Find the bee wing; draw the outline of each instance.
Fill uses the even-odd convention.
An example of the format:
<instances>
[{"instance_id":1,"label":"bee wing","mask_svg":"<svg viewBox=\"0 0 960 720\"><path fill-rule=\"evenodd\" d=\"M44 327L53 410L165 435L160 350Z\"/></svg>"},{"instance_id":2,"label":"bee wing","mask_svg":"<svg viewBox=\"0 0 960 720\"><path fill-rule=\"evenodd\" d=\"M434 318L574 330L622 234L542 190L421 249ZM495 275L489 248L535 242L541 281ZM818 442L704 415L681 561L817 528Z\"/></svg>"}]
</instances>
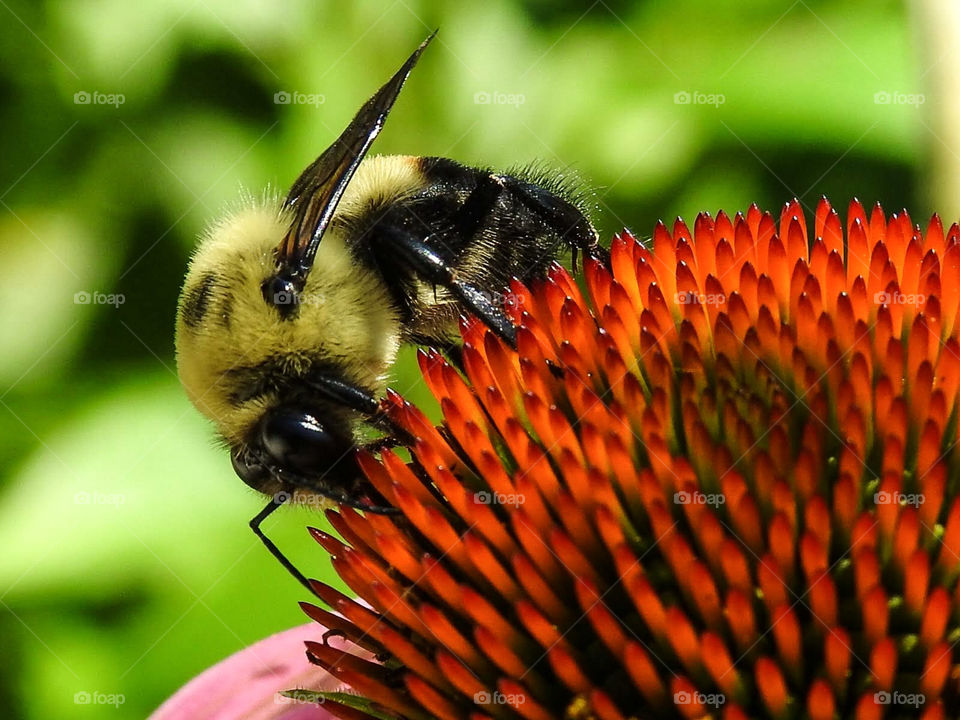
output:
<instances>
[{"instance_id":1,"label":"bee wing","mask_svg":"<svg viewBox=\"0 0 960 720\"><path fill-rule=\"evenodd\" d=\"M303 277L309 272L321 238L333 215L348 183L382 127L406 79L424 50L436 34L435 30L411 55L396 73L362 107L338 139L302 172L291 188L284 203L294 213L290 229L277 250L279 268L291 277Z\"/></svg>"}]
</instances>

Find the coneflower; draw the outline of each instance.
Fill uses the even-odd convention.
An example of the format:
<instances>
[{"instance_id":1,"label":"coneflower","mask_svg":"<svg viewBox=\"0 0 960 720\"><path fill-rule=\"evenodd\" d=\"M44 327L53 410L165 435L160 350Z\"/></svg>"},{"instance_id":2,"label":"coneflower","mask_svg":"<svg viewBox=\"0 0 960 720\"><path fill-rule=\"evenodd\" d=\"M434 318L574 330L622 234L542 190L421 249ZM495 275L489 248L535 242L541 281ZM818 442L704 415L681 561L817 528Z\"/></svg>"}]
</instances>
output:
<instances>
[{"instance_id":1,"label":"coneflower","mask_svg":"<svg viewBox=\"0 0 960 720\"><path fill-rule=\"evenodd\" d=\"M409 465L394 450L361 457L365 475L400 515L363 515L346 507L328 516L342 539L312 530L357 600L317 581L315 591L334 612L305 604L308 615L375 655L360 657L311 641L307 654L367 701L323 706L343 718L803 718L958 717L960 619L960 461L956 402L960 380L960 230L933 217L923 233L905 212L886 218L878 204L868 216L858 201L851 203L845 226L825 198L816 209L811 237L799 202L787 203L778 220L753 206L743 215L699 215L693 227L656 225L650 247L626 232L614 238L609 269L587 260L581 286L559 266L538 287L513 286L509 311L518 328L515 352L476 322L463 326L462 373L436 352L420 353L422 374L443 409L439 428L394 394L384 402L395 421L415 436Z\"/></svg>"}]
</instances>

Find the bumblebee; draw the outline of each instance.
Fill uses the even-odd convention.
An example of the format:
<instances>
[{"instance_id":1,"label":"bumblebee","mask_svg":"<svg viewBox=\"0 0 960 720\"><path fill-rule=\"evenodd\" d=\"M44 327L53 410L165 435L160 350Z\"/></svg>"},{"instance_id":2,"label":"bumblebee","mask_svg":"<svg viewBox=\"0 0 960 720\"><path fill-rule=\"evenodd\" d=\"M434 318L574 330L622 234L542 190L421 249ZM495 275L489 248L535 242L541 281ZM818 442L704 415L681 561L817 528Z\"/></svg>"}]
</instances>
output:
<instances>
[{"instance_id":1,"label":"bumblebee","mask_svg":"<svg viewBox=\"0 0 960 720\"><path fill-rule=\"evenodd\" d=\"M178 306L176 344L179 377L192 403L214 423L230 451L234 470L247 485L273 498L250 526L301 583L310 586L260 531L260 522L277 507L298 493L381 513L389 510L369 500L355 457L363 424L382 423L379 400L400 344L406 342L450 346L461 315L474 314L509 344L515 345L515 331L497 299L514 276L525 281L541 276L564 248L598 257L604 256L583 200L562 177L528 171L506 175L437 157L365 156L432 34L363 106L337 140L303 171L284 198L252 203L220 220L205 234L191 260Z\"/></svg>"}]
</instances>

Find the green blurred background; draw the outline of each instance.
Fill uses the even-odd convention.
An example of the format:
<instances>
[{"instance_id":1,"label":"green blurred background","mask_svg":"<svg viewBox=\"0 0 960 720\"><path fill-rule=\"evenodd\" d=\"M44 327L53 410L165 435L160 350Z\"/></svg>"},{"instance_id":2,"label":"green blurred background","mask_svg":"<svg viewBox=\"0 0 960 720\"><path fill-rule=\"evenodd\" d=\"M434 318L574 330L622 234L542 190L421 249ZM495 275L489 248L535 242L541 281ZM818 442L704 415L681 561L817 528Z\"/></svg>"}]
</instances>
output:
<instances>
[{"instance_id":1,"label":"green blurred background","mask_svg":"<svg viewBox=\"0 0 960 720\"><path fill-rule=\"evenodd\" d=\"M937 208L952 222L960 210L957 176L960 125L955 3L676 0L572 2L488 0L482 3L184 0L147 4L118 0L46 1L0 0L0 534L0 716L141 718L202 668L267 634L305 620L295 603L305 595L256 541L245 524L263 502L235 478L209 427L189 405L176 380L172 320L181 277L197 234L245 189L286 188L433 27L442 30L407 86L375 148L378 152L449 156L468 163L504 166L540 159L559 168L570 164L597 188L604 236L625 224L646 235L658 219L758 204L772 210L796 194L809 210L823 193L844 208L853 194L892 210L907 206L922 223ZM276 539L309 574L330 578L330 565L302 528L323 520L292 509L267 522ZM427 402L408 351L392 384L417 402ZM124 702L82 704L83 693L122 695Z\"/></svg>"}]
</instances>

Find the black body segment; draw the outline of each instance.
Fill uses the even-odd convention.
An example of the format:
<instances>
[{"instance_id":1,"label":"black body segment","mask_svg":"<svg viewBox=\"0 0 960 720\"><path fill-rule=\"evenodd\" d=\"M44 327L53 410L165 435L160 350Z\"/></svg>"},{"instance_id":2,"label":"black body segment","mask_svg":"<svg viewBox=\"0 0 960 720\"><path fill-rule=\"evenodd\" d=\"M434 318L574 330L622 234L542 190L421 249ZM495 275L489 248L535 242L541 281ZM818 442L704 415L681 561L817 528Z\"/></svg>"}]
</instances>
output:
<instances>
[{"instance_id":1,"label":"black body segment","mask_svg":"<svg viewBox=\"0 0 960 720\"><path fill-rule=\"evenodd\" d=\"M565 248L604 259L606 251L598 245L597 235L574 191L555 180L550 188L535 184L521 175L505 175L465 166L445 158L421 158L418 163L427 181L426 187L385 207L373 207L366 216L353 220L349 231L358 261L370 263L382 276L402 314L409 339L419 343L448 344L460 314L473 313L512 346L515 340L513 327L502 311L504 296L514 276L526 283L542 276ZM437 294L437 286L448 292Z\"/></svg>"},{"instance_id":2,"label":"black body segment","mask_svg":"<svg viewBox=\"0 0 960 720\"><path fill-rule=\"evenodd\" d=\"M489 169L468 167L447 158L428 157L420 160L422 169L430 184L426 190L403 204L409 212L428 219L435 230L434 241L452 252L452 265L458 268L464 281L488 288L506 288L513 276L525 282L541 277L564 249L569 248L592 254L599 251L598 237L587 215L587 203L580 188L556 175L524 168L512 174L498 173ZM489 261L485 267L478 267L481 258ZM435 210L429 207L431 199L438 205Z\"/></svg>"}]
</instances>

